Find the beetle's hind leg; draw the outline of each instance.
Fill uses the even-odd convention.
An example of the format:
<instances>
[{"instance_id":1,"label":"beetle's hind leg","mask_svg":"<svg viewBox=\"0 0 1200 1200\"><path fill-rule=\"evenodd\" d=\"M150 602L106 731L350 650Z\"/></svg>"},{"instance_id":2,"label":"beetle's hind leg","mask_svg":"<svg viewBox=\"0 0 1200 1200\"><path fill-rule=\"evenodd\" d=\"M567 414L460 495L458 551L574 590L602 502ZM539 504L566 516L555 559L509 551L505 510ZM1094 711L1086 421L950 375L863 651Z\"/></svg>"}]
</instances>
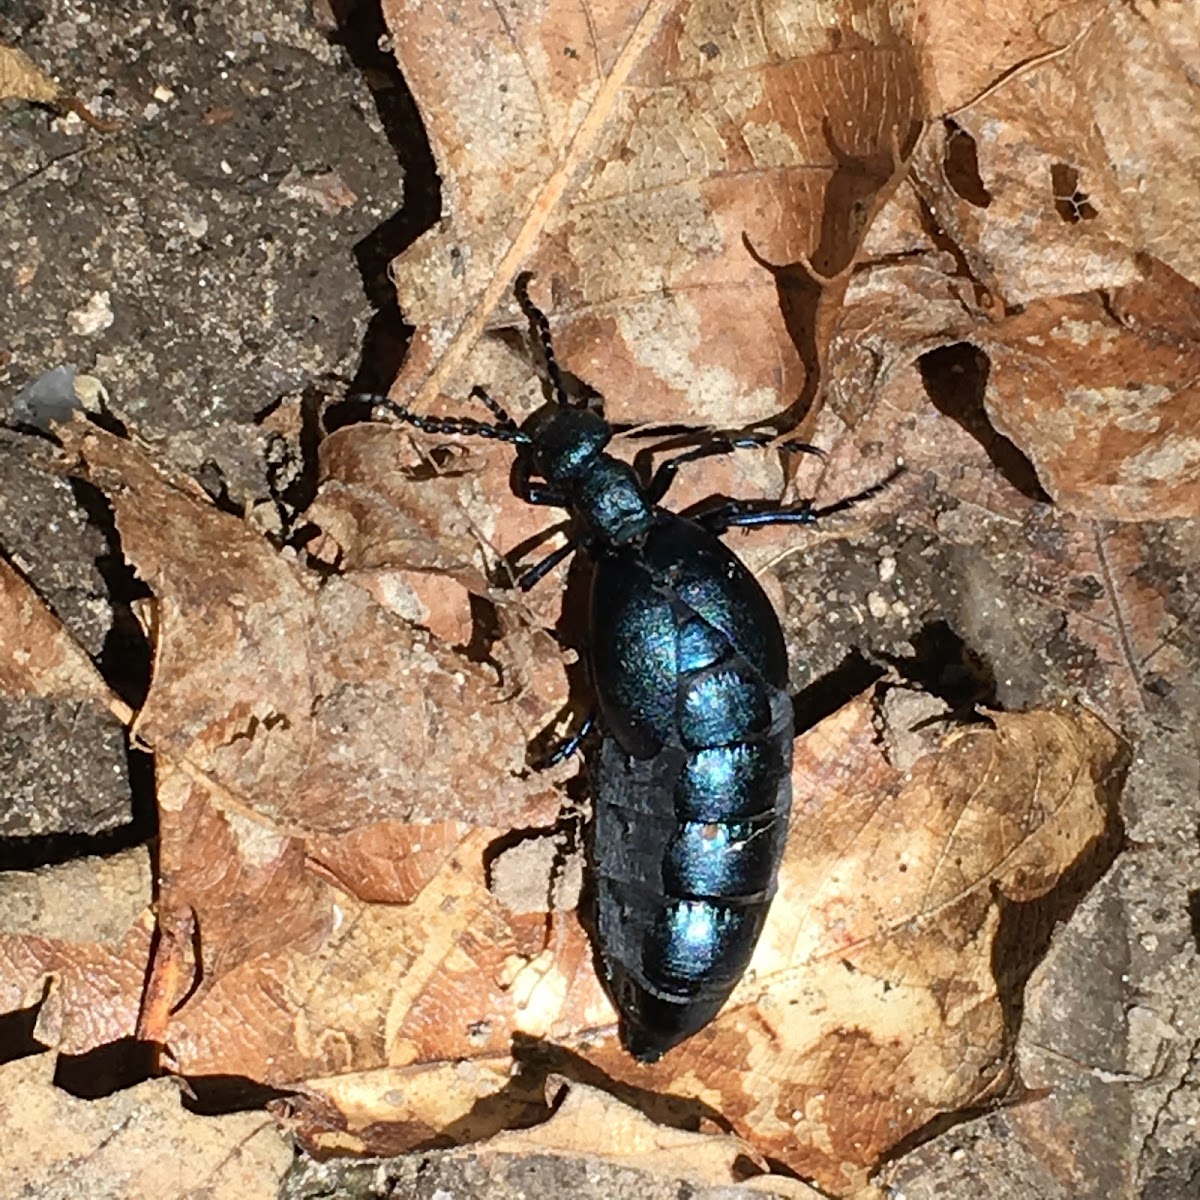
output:
<instances>
[{"instance_id":1,"label":"beetle's hind leg","mask_svg":"<svg viewBox=\"0 0 1200 1200\"><path fill-rule=\"evenodd\" d=\"M559 764L577 752L596 724L596 714L594 710L586 716L578 729L573 733L555 743L545 753L526 759L534 770L543 771Z\"/></svg>"},{"instance_id":2,"label":"beetle's hind leg","mask_svg":"<svg viewBox=\"0 0 1200 1200\"><path fill-rule=\"evenodd\" d=\"M815 507L809 499L792 506L782 507L765 507L758 501L735 500L694 518L709 532L719 535L731 528L789 524L811 524L827 517L854 507L878 495L893 483L906 469L900 464L882 480L853 495L825 506Z\"/></svg>"}]
</instances>

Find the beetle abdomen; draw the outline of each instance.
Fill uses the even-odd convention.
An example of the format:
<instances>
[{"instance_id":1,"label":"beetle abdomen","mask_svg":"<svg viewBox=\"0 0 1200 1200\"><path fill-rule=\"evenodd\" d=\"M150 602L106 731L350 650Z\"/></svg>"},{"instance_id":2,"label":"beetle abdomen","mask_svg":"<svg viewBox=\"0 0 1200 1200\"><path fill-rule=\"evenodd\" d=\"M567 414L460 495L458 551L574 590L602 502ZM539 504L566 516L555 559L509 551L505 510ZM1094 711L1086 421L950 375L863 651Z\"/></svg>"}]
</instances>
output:
<instances>
[{"instance_id":1,"label":"beetle abdomen","mask_svg":"<svg viewBox=\"0 0 1200 1200\"><path fill-rule=\"evenodd\" d=\"M649 1062L708 1023L722 1006L746 968L766 918L787 833L793 722L790 698L762 678L726 644L726 657L717 664L679 675L676 684L678 722L674 736L651 758L633 757L611 736L604 739L594 771L592 854L596 894L598 943L611 990L625 1022L625 1042L634 1055ZM710 739L708 746L695 741L700 734Z\"/></svg>"},{"instance_id":2,"label":"beetle abdomen","mask_svg":"<svg viewBox=\"0 0 1200 1200\"><path fill-rule=\"evenodd\" d=\"M786 687L787 665L782 632L771 604L751 572L720 540L691 521L662 512L644 542L603 556L596 563L591 596L591 671L605 730L635 757L650 758L683 733L693 747L725 744L713 739L742 728L750 713L738 714L735 708L756 707L758 720L764 719L769 691ZM731 675L727 681L695 674L720 662ZM687 711L680 714L680 683L687 678L696 690L686 698Z\"/></svg>"}]
</instances>

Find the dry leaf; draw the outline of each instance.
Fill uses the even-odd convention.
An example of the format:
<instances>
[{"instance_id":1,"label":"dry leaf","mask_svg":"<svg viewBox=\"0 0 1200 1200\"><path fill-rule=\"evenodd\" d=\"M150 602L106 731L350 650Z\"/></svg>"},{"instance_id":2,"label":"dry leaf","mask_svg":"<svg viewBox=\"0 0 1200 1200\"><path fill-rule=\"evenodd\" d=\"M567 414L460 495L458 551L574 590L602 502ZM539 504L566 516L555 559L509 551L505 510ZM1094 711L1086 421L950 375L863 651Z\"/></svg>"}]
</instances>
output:
<instances>
[{"instance_id":1,"label":"dry leaf","mask_svg":"<svg viewBox=\"0 0 1200 1200\"><path fill-rule=\"evenodd\" d=\"M223 802L282 831L330 836L362 831L381 822L438 823L448 820L502 827L552 822L560 805L549 782L527 779L518 713L501 706L502 695L491 673L391 617L363 591L334 578L323 584L290 562L250 527L212 507L195 486L167 480L127 442L81 428L66 435L92 480L110 492L125 554L159 597L157 646L150 691L134 729L162 758L201 775L222 792Z\"/></svg>"},{"instance_id":2,"label":"dry leaf","mask_svg":"<svg viewBox=\"0 0 1200 1200\"><path fill-rule=\"evenodd\" d=\"M79 941L20 933L0 933L0 1011L7 1012L39 1006L34 1035L38 1041L65 1054L79 1054L135 1035L154 923L148 911L117 940Z\"/></svg>"},{"instance_id":3,"label":"dry leaf","mask_svg":"<svg viewBox=\"0 0 1200 1200\"><path fill-rule=\"evenodd\" d=\"M298 901L303 859L285 844L253 839L257 883L223 874L221 887L204 889L196 867L182 863L171 884L212 928L208 981L176 1015L167 1040L184 1074L236 1073L281 1086L307 1077L313 1101L300 1125L311 1145L394 1153L453 1127L462 1138L494 1133L525 1117L537 1100L528 1090L562 1045L653 1101L719 1113L761 1151L835 1190L859 1182L883 1153L938 1113L981 1101L1003 1083L1008 1045L1006 1006L1012 983L1032 964L1010 944L1011 932L1066 873L1095 873L1112 858L1111 805L1119 780L1117 741L1093 718L1064 712L996 717L997 730L964 733L937 755L919 760L907 781L883 760L866 700L846 709L798 743L798 812L772 916L750 971L718 1021L653 1068L633 1064L616 1041L612 1012L592 970L589 944L575 920L560 921L541 954L518 953L510 919L484 887L485 833L468 838L412 905L397 910L363 906L328 893L320 903ZM192 784L187 795L163 780L164 814L194 812L178 842L164 841L164 859L197 847L201 861L244 861L248 847L220 846L196 822L228 829ZM279 924L282 911L326 915L303 931ZM525 1090L508 1094L514 1055L524 1066Z\"/></svg>"},{"instance_id":4,"label":"dry leaf","mask_svg":"<svg viewBox=\"0 0 1200 1200\"><path fill-rule=\"evenodd\" d=\"M58 84L47 76L23 51L16 47L0 45L0 99L12 98L41 103L52 103L61 93Z\"/></svg>"},{"instance_id":5,"label":"dry leaf","mask_svg":"<svg viewBox=\"0 0 1200 1200\"><path fill-rule=\"evenodd\" d=\"M802 393L820 348L793 344L801 320L781 309L777 284L801 311L815 311L822 290L798 263L808 257L825 276L836 276L851 264L877 193L892 181L894 146L909 139L922 111L911 48L883 3L868 4L847 28L830 26L818 10L771 3L753 12L735 4L647 2L581 10L566 4L451 15L433 4L397 1L384 6L398 61L422 111L443 182L445 219L392 264L401 306L419 330L399 388L422 409L451 381L495 378L472 349L499 305L508 309L511 281L522 265L541 273L561 355L580 376L602 388L615 419L744 422L772 415ZM478 72L445 71L445 62L484 62Z\"/></svg>"},{"instance_id":6,"label":"dry leaf","mask_svg":"<svg viewBox=\"0 0 1200 1200\"><path fill-rule=\"evenodd\" d=\"M622 1103L606 1092L583 1084L552 1076L547 1082L547 1099L555 1108L549 1119L531 1129L496 1135L471 1150L482 1158L494 1154L547 1154L604 1159L615 1164L685 1180L695 1186L739 1183L745 1175L745 1166L757 1160L753 1147L736 1137L724 1134L690 1132L656 1124L635 1108ZM758 1160L759 1171L765 1171L765 1164Z\"/></svg>"},{"instance_id":7,"label":"dry leaf","mask_svg":"<svg viewBox=\"0 0 1200 1200\"><path fill-rule=\"evenodd\" d=\"M7 561L0 559L0 695L16 698L35 696L50 699L84 700L107 707L121 719L128 720L131 713L111 692L86 654L70 636L25 580Z\"/></svg>"},{"instance_id":8,"label":"dry leaf","mask_svg":"<svg viewBox=\"0 0 1200 1200\"><path fill-rule=\"evenodd\" d=\"M1200 289L1160 264L1150 265L1146 279L1103 295L1092 294L1032 305L1000 326L998 338L985 342L994 364L986 407L997 429L1027 449L1042 484L1060 506L1074 513L1133 522L1152 512L1158 520L1200 513Z\"/></svg>"},{"instance_id":9,"label":"dry leaf","mask_svg":"<svg viewBox=\"0 0 1200 1200\"><path fill-rule=\"evenodd\" d=\"M0 873L0 1013L39 1006L34 1035L42 1043L66 1054L77 1054L133 1035L144 982L152 922L148 908L152 881L148 852L142 847L105 858L89 858L32 871Z\"/></svg>"},{"instance_id":10,"label":"dry leaf","mask_svg":"<svg viewBox=\"0 0 1200 1200\"><path fill-rule=\"evenodd\" d=\"M420 411L451 407L441 393L484 382L520 416L540 401L530 371L483 330L517 323L510 285L520 267L534 269L562 361L588 385L601 390L612 419L739 426L789 411L795 421L813 401L831 325L870 219L902 176L901 151L913 143L923 112L915 58L891 5L873 1L844 26L812 8L772 2L752 13L737 4L645 2L580 10L566 3L452 14L434 4L400 1L383 6L398 62L423 113L440 174L445 218L391 264L401 307L418 331L396 387L397 397ZM385 472L366 465L381 449L377 434L346 428L322 447L322 493L312 515L328 537L319 553L371 573L376 598L452 640L462 640L471 614L466 593L428 572L435 560L453 559L448 574L479 595L466 577L515 548L542 541L546 516L515 499L506 483L512 459L504 447L470 447L424 490L407 489L398 504ZM778 496L787 480L776 454L747 453L684 475L671 495L680 508L711 494ZM430 475L430 464L396 439L386 457L406 471ZM544 624L556 619L549 588L528 601ZM482 71L444 71L445 62L486 63ZM755 539L763 562L782 534ZM893 466L876 456L875 480Z\"/></svg>"},{"instance_id":11,"label":"dry leaf","mask_svg":"<svg viewBox=\"0 0 1200 1200\"><path fill-rule=\"evenodd\" d=\"M1019 0L1001 6L982 0L925 0L917 14L914 39L921 55L923 76L933 112L954 112L1028 67L1062 54L1091 24L1104 7L1099 3L1061 4L1060 0Z\"/></svg>"},{"instance_id":12,"label":"dry leaf","mask_svg":"<svg viewBox=\"0 0 1200 1200\"><path fill-rule=\"evenodd\" d=\"M1194 43L1195 15L1178 5L1157 9L1144 20L1119 7L1085 8L1072 18L1083 22L1056 54L1035 58L926 134L913 157L914 191L898 192L867 239L871 261L852 280L827 355L829 399L839 420L826 422L826 439L852 432L855 448L890 444L918 469L933 470L963 498L1009 514L1022 506L990 467L997 467L1030 499L1042 488L1067 512L1118 520L1191 515L1200 509L1200 432L1193 403L1200 341L1200 279L1190 235L1200 171L1189 130L1196 114L1180 48ZM969 494L955 477L972 460L980 464L989 495ZM939 378L931 362L944 347L942 363L956 362L960 374ZM1118 87L1113 72L1137 74L1137 83ZM1172 162L1171 170L1152 170L1155 161ZM912 366L922 354L920 380Z\"/></svg>"},{"instance_id":13,"label":"dry leaf","mask_svg":"<svg viewBox=\"0 0 1200 1200\"><path fill-rule=\"evenodd\" d=\"M83 1195L128 1200L182 1200L202 1194L212 1200L264 1200L275 1195L294 1154L268 1118L256 1113L234 1113L216 1117L199 1117L182 1108L178 1084L162 1078L98 1100L80 1100L53 1086L54 1055L39 1055L0 1065L0 1140L6 1148L0 1166L0 1200L37 1196L44 1200L64 1200Z\"/></svg>"}]
</instances>

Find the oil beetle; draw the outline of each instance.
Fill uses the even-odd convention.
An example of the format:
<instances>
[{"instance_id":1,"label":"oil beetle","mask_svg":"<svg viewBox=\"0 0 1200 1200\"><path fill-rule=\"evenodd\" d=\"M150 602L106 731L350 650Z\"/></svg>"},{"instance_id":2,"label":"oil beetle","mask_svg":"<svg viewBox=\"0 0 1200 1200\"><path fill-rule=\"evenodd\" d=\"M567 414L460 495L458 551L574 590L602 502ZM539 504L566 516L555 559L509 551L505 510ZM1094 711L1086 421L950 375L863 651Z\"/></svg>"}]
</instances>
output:
<instances>
[{"instance_id":1,"label":"oil beetle","mask_svg":"<svg viewBox=\"0 0 1200 1200\"><path fill-rule=\"evenodd\" d=\"M757 580L718 536L732 527L810 523L874 496L897 475L830 506L769 507L736 500L690 519L659 506L679 467L686 462L766 442L759 434L715 437L662 463L646 485L627 463L605 452L615 430L600 413L570 400L555 356L548 321L529 298L527 273L516 280L516 294L544 356L552 397L519 426L481 387L471 391L492 413L493 422L419 415L383 397L362 397L423 432L499 439L516 446L515 492L528 503L567 509L573 520L572 538L517 580L526 590L579 547L593 564L587 653L603 739L591 771L593 812L589 841L599 955L611 995L622 1017L624 1044L637 1059L650 1063L713 1020L745 970L765 922L787 836L794 727L785 645L778 618ZM577 748L593 722L591 717L548 761L559 761ZM812 447L788 442L784 448L819 453Z\"/></svg>"}]
</instances>

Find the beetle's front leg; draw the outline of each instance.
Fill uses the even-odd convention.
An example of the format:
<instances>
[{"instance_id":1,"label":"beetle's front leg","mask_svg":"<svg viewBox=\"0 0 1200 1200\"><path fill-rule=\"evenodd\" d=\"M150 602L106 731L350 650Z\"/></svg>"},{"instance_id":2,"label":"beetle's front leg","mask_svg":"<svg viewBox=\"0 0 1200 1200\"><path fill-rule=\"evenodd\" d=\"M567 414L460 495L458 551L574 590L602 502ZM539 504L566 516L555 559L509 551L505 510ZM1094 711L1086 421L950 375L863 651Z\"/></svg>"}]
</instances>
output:
<instances>
[{"instance_id":1,"label":"beetle's front leg","mask_svg":"<svg viewBox=\"0 0 1200 1200\"><path fill-rule=\"evenodd\" d=\"M536 484L530 480L530 467L522 458L518 458L513 468L511 480L513 490L517 497L530 504L557 507L566 509L570 507L570 501L562 489L549 484Z\"/></svg>"}]
</instances>

